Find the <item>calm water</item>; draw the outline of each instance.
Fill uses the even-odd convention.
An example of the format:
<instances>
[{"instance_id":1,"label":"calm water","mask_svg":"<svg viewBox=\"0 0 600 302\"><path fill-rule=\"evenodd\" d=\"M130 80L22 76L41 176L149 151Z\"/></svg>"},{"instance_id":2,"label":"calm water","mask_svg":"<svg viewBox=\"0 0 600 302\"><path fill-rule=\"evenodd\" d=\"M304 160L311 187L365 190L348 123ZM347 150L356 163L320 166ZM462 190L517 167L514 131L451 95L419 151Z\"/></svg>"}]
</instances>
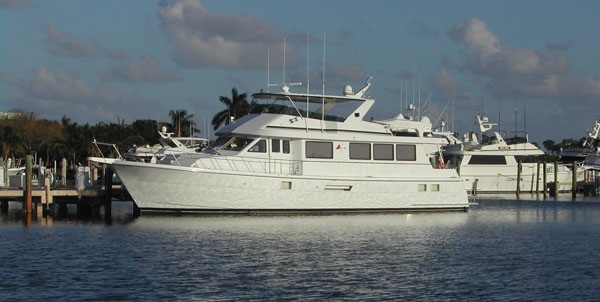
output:
<instances>
[{"instance_id":1,"label":"calm water","mask_svg":"<svg viewBox=\"0 0 600 302\"><path fill-rule=\"evenodd\" d=\"M5 301L38 300L384 300L541 300L600 301L600 200L579 198L575 201L504 200L482 197L469 212L377 215L266 217L144 216L133 220L114 218L112 225L99 221L34 221L29 227L13 215L0 216L0 299ZM112 216L121 214L116 206Z\"/></svg>"}]
</instances>

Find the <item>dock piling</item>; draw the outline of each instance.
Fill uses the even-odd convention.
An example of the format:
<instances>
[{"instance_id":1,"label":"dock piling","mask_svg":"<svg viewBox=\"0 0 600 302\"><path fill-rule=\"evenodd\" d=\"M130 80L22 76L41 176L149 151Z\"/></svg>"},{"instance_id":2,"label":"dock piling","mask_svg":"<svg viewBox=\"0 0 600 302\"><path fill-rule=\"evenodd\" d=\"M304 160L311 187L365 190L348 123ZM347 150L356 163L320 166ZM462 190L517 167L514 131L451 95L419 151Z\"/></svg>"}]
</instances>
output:
<instances>
[{"instance_id":1,"label":"dock piling","mask_svg":"<svg viewBox=\"0 0 600 302\"><path fill-rule=\"evenodd\" d=\"M572 173L572 197L574 198L576 197L577 187L577 168L578 162L576 161L573 162Z\"/></svg>"},{"instance_id":2,"label":"dock piling","mask_svg":"<svg viewBox=\"0 0 600 302\"><path fill-rule=\"evenodd\" d=\"M32 161L32 156L27 154L26 159L26 172L25 205L25 211L28 215L32 213Z\"/></svg>"},{"instance_id":3,"label":"dock piling","mask_svg":"<svg viewBox=\"0 0 600 302\"><path fill-rule=\"evenodd\" d=\"M547 192L547 163L545 159L543 162L543 195L545 199Z\"/></svg>"},{"instance_id":4,"label":"dock piling","mask_svg":"<svg viewBox=\"0 0 600 302\"><path fill-rule=\"evenodd\" d=\"M552 196L558 197L559 188L558 173L558 163L555 159L554 164L554 189L553 187L554 193L553 191L554 195Z\"/></svg>"},{"instance_id":5,"label":"dock piling","mask_svg":"<svg viewBox=\"0 0 600 302\"><path fill-rule=\"evenodd\" d=\"M104 173L105 201L105 218L107 222L111 222L112 212L112 180L113 172L111 168L109 167L105 167L104 169Z\"/></svg>"},{"instance_id":6,"label":"dock piling","mask_svg":"<svg viewBox=\"0 0 600 302\"><path fill-rule=\"evenodd\" d=\"M540 163L541 162L537 161L537 165L536 178L536 187L535 192L537 196L539 193L539 186L540 176L539 178L540 170Z\"/></svg>"},{"instance_id":7,"label":"dock piling","mask_svg":"<svg viewBox=\"0 0 600 302\"><path fill-rule=\"evenodd\" d=\"M521 175L522 165L521 161L518 162L517 171L517 182L516 193L516 197L519 198L520 192L520 185Z\"/></svg>"}]
</instances>

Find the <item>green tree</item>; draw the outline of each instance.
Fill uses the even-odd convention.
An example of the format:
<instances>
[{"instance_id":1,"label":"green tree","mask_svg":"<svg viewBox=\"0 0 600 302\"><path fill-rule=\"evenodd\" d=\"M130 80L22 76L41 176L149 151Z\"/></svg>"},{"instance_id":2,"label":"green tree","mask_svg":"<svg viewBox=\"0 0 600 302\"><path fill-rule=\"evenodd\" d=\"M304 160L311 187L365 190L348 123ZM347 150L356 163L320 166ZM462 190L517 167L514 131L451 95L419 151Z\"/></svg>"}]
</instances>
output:
<instances>
[{"instance_id":1,"label":"green tree","mask_svg":"<svg viewBox=\"0 0 600 302\"><path fill-rule=\"evenodd\" d=\"M188 114L186 109L184 109L173 111L172 109L169 113L169 118L170 116L172 122L171 125L174 130L174 132L178 137L185 136L191 136L193 119L193 114ZM198 129L193 129L196 130Z\"/></svg>"},{"instance_id":2,"label":"green tree","mask_svg":"<svg viewBox=\"0 0 600 302\"><path fill-rule=\"evenodd\" d=\"M228 125L230 122L248 114L250 110L249 104L247 100L247 93L238 94L238 90L233 86L231 93L231 98L224 96L219 97L220 102L224 104L227 108L215 114L212 120L213 129L215 130L219 128L222 124Z\"/></svg>"},{"instance_id":3,"label":"green tree","mask_svg":"<svg viewBox=\"0 0 600 302\"><path fill-rule=\"evenodd\" d=\"M550 153L555 154L556 152L556 144L554 140L548 139L550 140L546 140L542 143L546 150Z\"/></svg>"},{"instance_id":4,"label":"green tree","mask_svg":"<svg viewBox=\"0 0 600 302\"><path fill-rule=\"evenodd\" d=\"M131 125L132 131L135 135L138 135L142 137L144 142L151 145L157 144L159 142L157 133L158 129L158 125L157 121L153 120L149 120L145 119L146 120L138 120L134 121Z\"/></svg>"}]
</instances>

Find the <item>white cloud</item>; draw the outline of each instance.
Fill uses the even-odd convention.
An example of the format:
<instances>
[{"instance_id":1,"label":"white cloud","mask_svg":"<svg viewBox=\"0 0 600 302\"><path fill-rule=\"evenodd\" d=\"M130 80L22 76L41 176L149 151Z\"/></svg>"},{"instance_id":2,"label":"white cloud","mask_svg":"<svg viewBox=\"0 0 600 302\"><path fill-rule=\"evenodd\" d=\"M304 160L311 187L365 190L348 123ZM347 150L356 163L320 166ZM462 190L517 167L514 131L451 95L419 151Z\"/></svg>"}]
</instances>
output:
<instances>
[{"instance_id":1,"label":"white cloud","mask_svg":"<svg viewBox=\"0 0 600 302\"><path fill-rule=\"evenodd\" d=\"M578 99L585 98L600 99L600 81L571 71L570 65L563 53L561 48L553 47L551 55L538 51L521 48L513 48L503 43L489 30L484 22L475 17L452 26L448 34L455 42L466 46L463 67L475 75L488 81L487 90L497 97L502 97L519 95L530 98L538 99Z\"/></svg>"},{"instance_id":2,"label":"white cloud","mask_svg":"<svg viewBox=\"0 0 600 302\"><path fill-rule=\"evenodd\" d=\"M143 55L140 60L134 60L127 63L123 63L119 66L115 66L108 70L99 73L100 78L104 81L123 81L131 83L144 82L169 82L178 81L179 77L172 72L165 70L160 64L156 58L150 55Z\"/></svg>"},{"instance_id":3,"label":"white cloud","mask_svg":"<svg viewBox=\"0 0 600 302\"><path fill-rule=\"evenodd\" d=\"M252 69L265 68L267 64L267 45L271 44L270 54L274 67L282 61L283 50L282 48L283 34L265 22L251 16L220 14L211 14L202 6L200 0L181 0L177 1L171 1L159 7L158 15L162 22L162 28L175 44L175 50L171 57L181 66L190 67L219 67L239 69ZM294 47L289 45L286 50L288 58L293 58Z\"/></svg>"},{"instance_id":4,"label":"white cloud","mask_svg":"<svg viewBox=\"0 0 600 302\"><path fill-rule=\"evenodd\" d=\"M90 55L95 50L90 43L84 40L71 37L69 34L59 31L51 24L47 24L41 28L47 35L45 42L47 51L55 56L79 57Z\"/></svg>"},{"instance_id":5,"label":"white cloud","mask_svg":"<svg viewBox=\"0 0 600 302\"><path fill-rule=\"evenodd\" d=\"M43 66L33 70L31 81L24 79L2 75L2 81L14 90L11 103L12 108L21 108L39 113L43 118L59 119L64 115L71 118L76 117L83 122L89 123L105 120L112 120L118 116L132 120L136 118L146 118L156 115L156 110L157 105L135 96L128 96L104 86L92 86L87 84L76 75L69 75L61 71L54 73ZM139 108L139 110L122 110L125 108Z\"/></svg>"},{"instance_id":6,"label":"white cloud","mask_svg":"<svg viewBox=\"0 0 600 302\"><path fill-rule=\"evenodd\" d=\"M476 108L477 99L476 99L469 90L462 87L452 74L450 74L447 68L440 66L437 70L431 81L431 85L433 89L437 99L445 101L451 100L455 100L457 105L464 108Z\"/></svg>"}]
</instances>

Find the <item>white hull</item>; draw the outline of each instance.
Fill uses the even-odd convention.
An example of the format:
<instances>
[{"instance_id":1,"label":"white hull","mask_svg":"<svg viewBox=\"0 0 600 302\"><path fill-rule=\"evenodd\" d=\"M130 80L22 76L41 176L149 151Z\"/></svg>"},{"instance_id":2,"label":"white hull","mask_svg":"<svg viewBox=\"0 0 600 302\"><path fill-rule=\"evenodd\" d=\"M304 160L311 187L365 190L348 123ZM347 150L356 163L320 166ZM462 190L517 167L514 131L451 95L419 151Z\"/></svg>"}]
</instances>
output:
<instances>
[{"instance_id":1,"label":"white hull","mask_svg":"<svg viewBox=\"0 0 600 302\"><path fill-rule=\"evenodd\" d=\"M542 192L544 188L544 180L549 184L558 181L559 185L559 191L570 191L572 188L572 172L568 167L559 164L557 167L556 180L555 178L553 165L548 165L546 175L544 179L543 165L541 163L538 171L537 163L526 163L522 165L519 182L517 172L517 165L497 166L471 165L461 166L460 177L464 180L465 188L469 193L516 193L518 183L520 192ZM583 180L585 173L581 170L577 170L577 181Z\"/></svg>"},{"instance_id":2,"label":"white hull","mask_svg":"<svg viewBox=\"0 0 600 302\"><path fill-rule=\"evenodd\" d=\"M291 212L304 211L391 211L442 210L467 210L468 204L466 193L462 188L460 179L441 176L437 179L431 177L379 178L352 178L282 175L220 171L169 165L149 164L120 161L116 161L112 166L141 211L162 210L217 212L270 211Z\"/></svg>"}]
</instances>

